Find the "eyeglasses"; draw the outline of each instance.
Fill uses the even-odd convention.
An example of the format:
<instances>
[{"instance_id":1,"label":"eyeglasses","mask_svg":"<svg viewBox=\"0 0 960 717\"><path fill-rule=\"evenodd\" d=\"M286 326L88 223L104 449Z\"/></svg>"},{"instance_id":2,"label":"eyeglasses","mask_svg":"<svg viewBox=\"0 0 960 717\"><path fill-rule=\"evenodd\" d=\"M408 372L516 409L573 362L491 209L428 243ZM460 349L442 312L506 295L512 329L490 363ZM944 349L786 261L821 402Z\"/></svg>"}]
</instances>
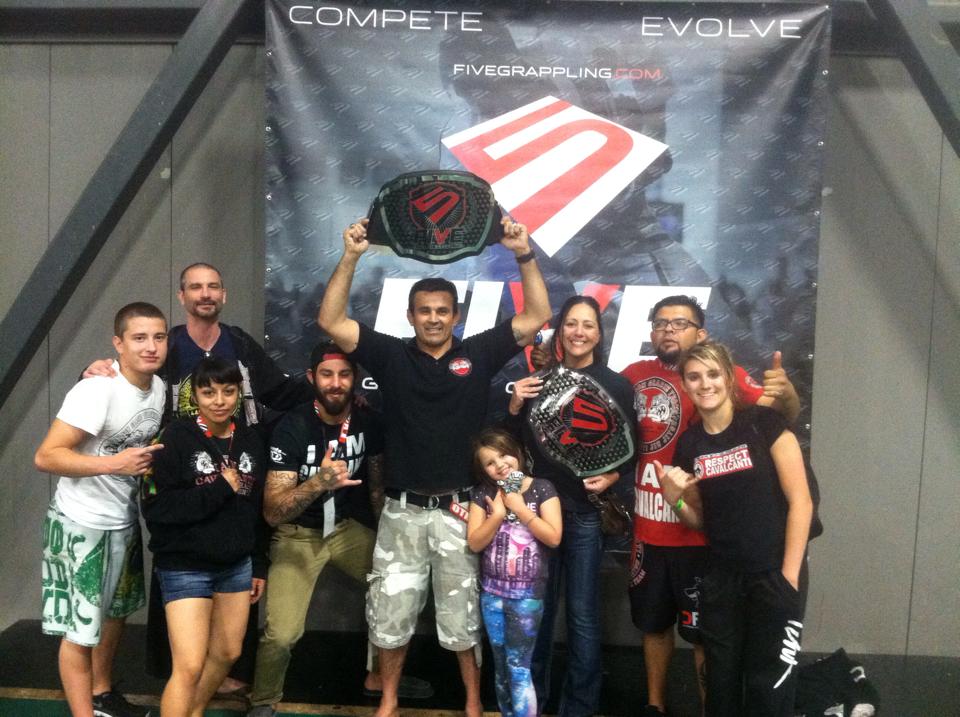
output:
<instances>
[{"instance_id":1,"label":"eyeglasses","mask_svg":"<svg viewBox=\"0 0 960 717\"><path fill-rule=\"evenodd\" d=\"M676 318L674 319L654 319L651 323L654 331L665 331L668 326L678 332L683 331L692 326L699 330L701 326L690 320L683 318Z\"/></svg>"}]
</instances>

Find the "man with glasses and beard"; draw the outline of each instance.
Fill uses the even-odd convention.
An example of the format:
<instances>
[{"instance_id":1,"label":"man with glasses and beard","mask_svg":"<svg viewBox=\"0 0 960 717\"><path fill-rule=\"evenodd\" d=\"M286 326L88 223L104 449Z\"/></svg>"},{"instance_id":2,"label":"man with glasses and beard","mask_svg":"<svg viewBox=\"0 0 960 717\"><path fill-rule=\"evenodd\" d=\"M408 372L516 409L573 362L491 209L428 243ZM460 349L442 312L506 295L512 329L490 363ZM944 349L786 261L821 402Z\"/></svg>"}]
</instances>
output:
<instances>
[{"instance_id":1,"label":"man with glasses and beard","mask_svg":"<svg viewBox=\"0 0 960 717\"><path fill-rule=\"evenodd\" d=\"M685 527L663 499L653 463L656 459L665 466L672 465L677 440L697 414L689 397L684 393L676 364L681 353L707 340L704 310L693 297L679 295L664 298L653 307L650 338L657 358L635 362L621 372L634 385L634 403L637 414L639 453L636 477L636 502L634 514L634 546L629 590L633 623L644 632L643 643L649 702L641 714L652 717L666 713L667 670L674 650L674 624L678 622L678 634L693 646L702 696L704 658L699 635L699 589L708 549L704 533ZM737 397L742 403L770 405L792 422L800 412L799 397L780 363L780 352L775 352L771 368L764 372L762 387L741 368L736 366Z\"/></svg>"}]
</instances>

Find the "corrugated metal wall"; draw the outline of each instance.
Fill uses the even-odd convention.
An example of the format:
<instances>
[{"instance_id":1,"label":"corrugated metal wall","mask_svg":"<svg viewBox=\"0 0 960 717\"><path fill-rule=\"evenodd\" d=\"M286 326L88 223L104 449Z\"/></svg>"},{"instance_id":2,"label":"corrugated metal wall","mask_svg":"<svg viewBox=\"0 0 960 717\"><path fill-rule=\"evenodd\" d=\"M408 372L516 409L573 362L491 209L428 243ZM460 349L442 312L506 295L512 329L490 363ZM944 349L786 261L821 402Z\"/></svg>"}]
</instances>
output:
<instances>
[{"instance_id":1,"label":"corrugated metal wall","mask_svg":"<svg viewBox=\"0 0 960 717\"><path fill-rule=\"evenodd\" d=\"M960 164L901 64L896 60L835 58L832 65L831 117L825 169L813 417L814 459L824 496L821 512L828 532L812 546L812 585L804 649L823 652L842 645L852 652L960 656L960 519L960 406ZM54 481L33 471L32 455L67 390L90 360L109 355L112 315L121 304L138 299L153 301L181 322L175 290L179 269L201 259L222 266L229 293L224 319L262 336L264 243L262 209L263 48L250 45L232 49L0 413L0 629L39 613L39 531ZM0 44L0 310L5 311L104 154L171 51L170 45L78 44ZM362 630L362 615L325 609L346 589L356 598L338 604L358 604L362 590L331 574L316 599L310 625ZM609 609L606 632L612 642L637 642L619 585L608 579Z\"/></svg>"}]
</instances>

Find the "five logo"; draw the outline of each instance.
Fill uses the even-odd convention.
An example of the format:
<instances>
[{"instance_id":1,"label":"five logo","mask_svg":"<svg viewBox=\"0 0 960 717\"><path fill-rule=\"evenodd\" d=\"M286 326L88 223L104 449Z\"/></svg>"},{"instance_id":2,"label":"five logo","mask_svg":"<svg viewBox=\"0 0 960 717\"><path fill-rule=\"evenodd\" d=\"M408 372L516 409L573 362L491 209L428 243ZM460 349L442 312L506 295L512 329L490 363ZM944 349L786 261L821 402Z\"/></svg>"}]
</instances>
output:
<instances>
[{"instance_id":1,"label":"five logo","mask_svg":"<svg viewBox=\"0 0 960 717\"><path fill-rule=\"evenodd\" d=\"M548 256L553 256L584 226L667 149L667 145L555 97L548 96L443 139L442 143L458 158L465 167L490 183L498 200L516 220L525 224L537 243Z\"/></svg>"},{"instance_id":2,"label":"five logo","mask_svg":"<svg viewBox=\"0 0 960 717\"><path fill-rule=\"evenodd\" d=\"M575 395L573 401L562 406L561 411L561 419L568 427L560 436L559 441L563 446L577 443L587 446L599 445L609 437L614 421L608 410L603 404L580 395Z\"/></svg>"},{"instance_id":3,"label":"five logo","mask_svg":"<svg viewBox=\"0 0 960 717\"><path fill-rule=\"evenodd\" d=\"M453 185L441 182L419 185L411 190L409 196L409 217L416 227L432 234L433 241L441 247L454 229L463 223L465 216L465 201L460 189Z\"/></svg>"}]
</instances>

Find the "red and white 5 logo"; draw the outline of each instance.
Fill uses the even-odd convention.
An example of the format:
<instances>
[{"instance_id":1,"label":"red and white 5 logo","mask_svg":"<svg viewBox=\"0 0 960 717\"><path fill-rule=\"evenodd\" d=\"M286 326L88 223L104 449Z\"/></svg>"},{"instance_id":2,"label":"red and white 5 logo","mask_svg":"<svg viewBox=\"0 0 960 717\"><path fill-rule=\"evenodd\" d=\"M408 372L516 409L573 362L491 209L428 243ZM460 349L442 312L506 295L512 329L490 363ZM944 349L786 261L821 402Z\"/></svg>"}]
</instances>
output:
<instances>
[{"instance_id":1,"label":"red and white 5 logo","mask_svg":"<svg viewBox=\"0 0 960 717\"><path fill-rule=\"evenodd\" d=\"M543 251L552 256L667 149L667 145L555 97L548 96L443 139L442 143L471 171L490 183L498 200L518 222L524 223Z\"/></svg>"}]
</instances>

